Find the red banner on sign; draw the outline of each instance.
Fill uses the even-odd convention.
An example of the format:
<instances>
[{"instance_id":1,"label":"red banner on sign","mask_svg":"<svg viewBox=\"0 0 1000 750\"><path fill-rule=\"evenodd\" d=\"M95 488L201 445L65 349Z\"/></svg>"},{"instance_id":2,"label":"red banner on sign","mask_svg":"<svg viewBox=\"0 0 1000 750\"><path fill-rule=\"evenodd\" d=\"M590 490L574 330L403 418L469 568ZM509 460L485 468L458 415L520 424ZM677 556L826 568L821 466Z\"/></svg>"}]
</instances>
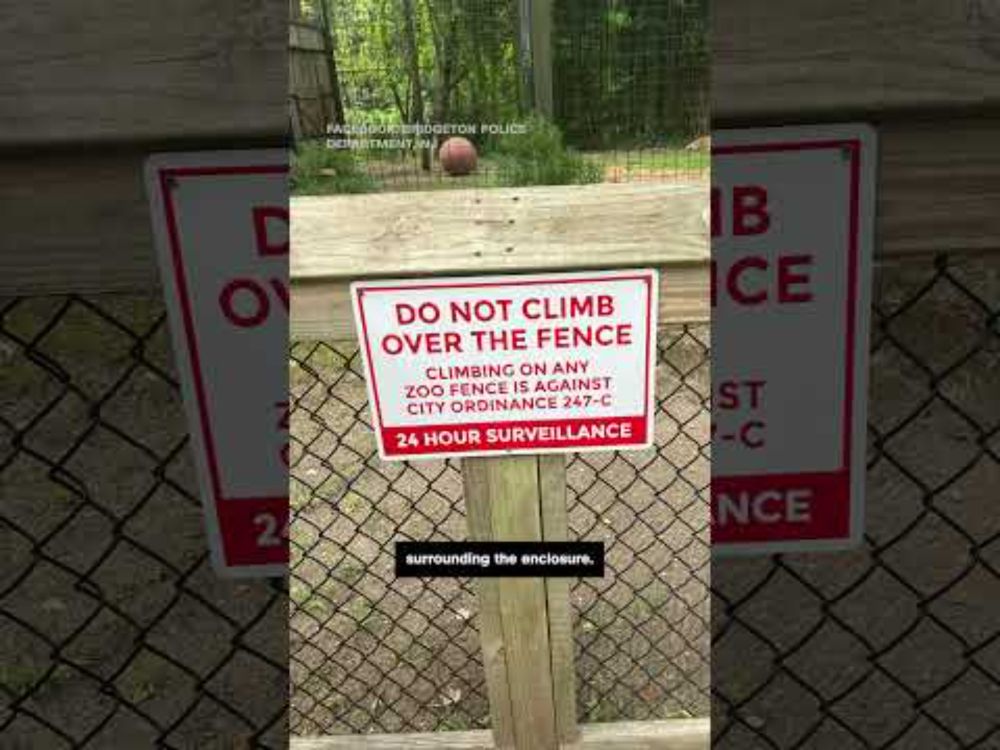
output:
<instances>
[{"instance_id":1,"label":"red banner on sign","mask_svg":"<svg viewBox=\"0 0 1000 750\"><path fill-rule=\"evenodd\" d=\"M389 456L401 456L438 453L450 454L458 450L481 450L518 451L528 449L557 449L568 445L580 448L594 448L606 445L641 445L646 441L647 423L646 417L639 416L632 418L599 418L457 424L394 428L388 427L383 430L386 452Z\"/></svg>"},{"instance_id":2,"label":"red banner on sign","mask_svg":"<svg viewBox=\"0 0 1000 750\"><path fill-rule=\"evenodd\" d=\"M713 479L711 485L712 542L758 542L777 540L806 540L839 538L848 535L850 524L850 474L847 470L835 472L730 477Z\"/></svg>"}]
</instances>

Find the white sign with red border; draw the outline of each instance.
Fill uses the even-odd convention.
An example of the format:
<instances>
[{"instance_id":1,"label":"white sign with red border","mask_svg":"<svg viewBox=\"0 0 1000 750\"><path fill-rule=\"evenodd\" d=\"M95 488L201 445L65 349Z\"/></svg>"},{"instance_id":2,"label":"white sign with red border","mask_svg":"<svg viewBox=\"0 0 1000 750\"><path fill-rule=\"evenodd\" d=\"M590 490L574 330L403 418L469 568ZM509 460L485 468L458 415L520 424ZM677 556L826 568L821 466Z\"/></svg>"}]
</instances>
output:
<instances>
[{"instance_id":1,"label":"white sign with red border","mask_svg":"<svg viewBox=\"0 0 1000 750\"><path fill-rule=\"evenodd\" d=\"M159 154L148 159L146 175L163 288L195 458L213 563L222 575L269 576L285 574L288 560L288 380L285 356L288 338L288 156L285 150Z\"/></svg>"},{"instance_id":2,"label":"white sign with red border","mask_svg":"<svg viewBox=\"0 0 1000 750\"><path fill-rule=\"evenodd\" d=\"M658 273L645 270L359 282L351 288L380 456L385 459L398 459L646 448L653 442L655 347Z\"/></svg>"},{"instance_id":3,"label":"white sign with red border","mask_svg":"<svg viewBox=\"0 0 1000 750\"><path fill-rule=\"evenodd\" d=\"M858 545L863 532L869 320L875 196L876 141L874 131L862 124L714 132L712 164L712 376L713 400L711 501L713 550L724 553L833 550Z\"/></svg>"}]
</instances>

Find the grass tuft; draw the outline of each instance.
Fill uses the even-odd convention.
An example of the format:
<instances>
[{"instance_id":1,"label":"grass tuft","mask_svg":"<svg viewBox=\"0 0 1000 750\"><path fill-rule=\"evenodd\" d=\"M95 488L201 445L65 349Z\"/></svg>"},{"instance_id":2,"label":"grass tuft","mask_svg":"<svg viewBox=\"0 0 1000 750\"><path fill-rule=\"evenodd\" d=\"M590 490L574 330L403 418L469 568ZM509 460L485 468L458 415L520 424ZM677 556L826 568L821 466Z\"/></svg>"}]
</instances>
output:
<instances>
[{"instance_id":1,"label":"grass tuft","mask_svg":"<svg viewBox=\"0 0 1000 750\"><path fill-rule=\"evenodd\" d=\"M322 142L304 142L299 144L292 153L291 166L291 190L294 195L354 194L372 192L378 189L378 185L358 164L353 154L347 151L330 149Z\"/></svg>"}]
</instances>

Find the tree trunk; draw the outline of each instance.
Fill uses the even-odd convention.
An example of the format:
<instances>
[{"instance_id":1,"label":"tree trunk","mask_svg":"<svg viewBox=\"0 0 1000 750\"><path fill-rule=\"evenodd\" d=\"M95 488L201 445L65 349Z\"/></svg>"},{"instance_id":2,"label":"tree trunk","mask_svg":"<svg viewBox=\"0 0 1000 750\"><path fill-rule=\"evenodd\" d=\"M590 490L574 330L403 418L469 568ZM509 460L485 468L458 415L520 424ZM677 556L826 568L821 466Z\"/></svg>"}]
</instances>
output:
<instances>
[{"instance_id":1,"label":"tree trunk","mask_svg":"<svg viewBox=\"0 0 1000 750\"><path fill-rule=\"evenodd\" d=\"M334 124L345 125L345 112L336 59L336 52L334 42L334 31L332 17L329 11L328 4L329 0L321 0L320 5L323 29L331 91L329 109L329 116Z\"/></svg>"},{"instance_id":2,"label":"tree trunk","mask_svg":"<svg viewBox=\"0 0 1000 750\"><path fill-rule=\"evenodd\" d=\"M404 53L407 59L408 75L410 80L411 96L411 104L410 111L413 123L422 123L424 118L423 90L419 62L419 50L417 42L415 9L413 0L401 0L403 11L404 33ZM421 148L421 166L424 171L430 171L430 153L426 150Z\"/></svg>"}]
</instances>

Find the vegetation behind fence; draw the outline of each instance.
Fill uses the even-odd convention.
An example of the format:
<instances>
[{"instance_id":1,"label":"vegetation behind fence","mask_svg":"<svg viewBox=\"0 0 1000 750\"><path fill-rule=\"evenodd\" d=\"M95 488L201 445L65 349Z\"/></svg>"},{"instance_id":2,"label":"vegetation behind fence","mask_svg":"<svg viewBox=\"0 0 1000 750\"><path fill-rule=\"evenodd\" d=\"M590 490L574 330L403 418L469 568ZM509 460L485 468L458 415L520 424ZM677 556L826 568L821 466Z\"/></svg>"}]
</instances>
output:
<instances>
[{"instance_id":1,"label":"vegetation behind fence","mask_svg":"<svg viewBox=\"0 0 1000 750\"><path fill-rule=\"evenodd\" d=\"M697 138L708 133L707 3L702 0L559 0L543 5L550 13L522 17L518 0L318 0L303 7L303 16L293 29L291 112L298 131L299 193L338 192L663 180L706 175L707 145ZM471 174L453 177L443 170L436 153L448 134L428 132L425 145L394 146L390 140L409 137L399 129L412 125L470 127L460 132L477 146L479 164ZM551 82L551 102L538 101L537 82L541 78Z\"/></svg>"}]
</instances>

